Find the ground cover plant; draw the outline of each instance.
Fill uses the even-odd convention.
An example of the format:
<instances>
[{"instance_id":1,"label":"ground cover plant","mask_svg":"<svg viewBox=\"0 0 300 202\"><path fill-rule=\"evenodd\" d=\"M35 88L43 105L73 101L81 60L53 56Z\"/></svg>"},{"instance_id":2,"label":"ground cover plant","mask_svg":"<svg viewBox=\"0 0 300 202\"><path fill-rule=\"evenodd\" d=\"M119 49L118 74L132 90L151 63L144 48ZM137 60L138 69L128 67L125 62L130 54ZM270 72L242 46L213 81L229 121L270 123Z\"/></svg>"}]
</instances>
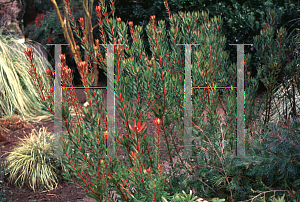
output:
<instances>
[{"instance_id":1,"label":"ground cover plant","mask_svg":"<svg viewBox=\"0 0 300 202\"><path fill-rule=\"evenodd\" d=\"M94 80L91 63L96 62L109 74L107 63L110 56L109 50L104 58L100 52L100 44L124 44L115 47L113 64L115 68L115 80L108 83L114 82L117 106L116 111L121 118L124 135L116 130L116 145L126 154L123 162L117 158L105 159L107 137L112 139L110 130L103 130L112 123L104 118L106 111L102 91L86 90L89 106L81 107L74 102L72 89L63 90L66 99L63 100L63 119L67 132L63 137L64 164L68 170L64 175L65 179L78 178L81 183L76 182L90 197L100 201L110 201L117 194L121 201L157 201L166 200L177 201L176 193L188 193L192 189L196 191L195 195L207 198L221 197L229 201L253 199L262 200L262 194L269 196L288 196L290 200L298 195L299 180L294 176L299 176L298 138L299 132L297 122L292 112L290 116L293 121L277 124L281 129L270 124L272 97L276 87L274 84L280 69L287 69L285 77L289 78L295 65L294 59L286 65L285 49L289 46L284 29L276 30L276 38L272 27L274 11L270 13L269 23L254 40L255 49L261 50L261 57L264 63L257 78L251 78L246 69L245 96L245 104L246 124L249 130L247 150L252 159L235 159L235 133L236 93L231 89L220 90L215 88L200 90L193 90L193 111L192 122L194 127L191 140L193 157L185 160L180 154L186 144L184 137L184 102L185 48L177 44L201 44L201 46L192 46L191 56L191 74L193 78L193 86L236 86L236 65L228 63L228 55L223 49L227 39L219 34L223 23L219 17L209 18L206 12L180 13L169 16L172 26L167 39L164 21L156 22L155 16L150 17L151 21L146 28L152 53L151 59L146 56L140 34L142 26L134 26L132 22L127 25L119 18L108 18L104 1L100 6L95 8L102 35L101 40L95 40L95 47L87 42L84 29L84 19L79 20L83 33L81 46L89 55L88 61L79 61L78 68L85 86L93 86ZM26 49L25 53L30 64L29 73L39 92L46 109L53 113L54 87L46 88L39 84L39 78L34 61L34 49ZM254 101L257 85L257 79L261 79L268 88L265 98L256 106ZM71 85L71 72L66 65L66 56L61 54L63 86ZM172 170L168 175L163 173L159 147L162 142ZM150 111L155 115L153 125L157 128L151 137L144 135L149 125L145 124ZM223 124L216 112L218 102L224 103L225 119ZM76 113L77 121L76 125L71 121L70 108L71 104ZM127 31L128 27L134 40L131 46L127 43ZM45 70L51 86L54 80L52 70ZM297 85L298 79L297 74L292 82L286 85ZM258 119L261 108L265 115L263 121ZM205 123L203 113L206 105L208 112ZM175 155L179 158L177 164L172 160ZM246 55L245 64L251 58ZM169 14L168 2L164 1ZM260 194L253 195L258 189ZM84 116L76 111L81 110ZM134 100L134 108L130 100ZM78 30L75 23L73 28ZM182 168L187 172L181 173ZM101 16L106 17L103 22ZM276 144L280 138L280 144ZM165 182L169 177L169 183Z\"/></svg>"}]
</instances>

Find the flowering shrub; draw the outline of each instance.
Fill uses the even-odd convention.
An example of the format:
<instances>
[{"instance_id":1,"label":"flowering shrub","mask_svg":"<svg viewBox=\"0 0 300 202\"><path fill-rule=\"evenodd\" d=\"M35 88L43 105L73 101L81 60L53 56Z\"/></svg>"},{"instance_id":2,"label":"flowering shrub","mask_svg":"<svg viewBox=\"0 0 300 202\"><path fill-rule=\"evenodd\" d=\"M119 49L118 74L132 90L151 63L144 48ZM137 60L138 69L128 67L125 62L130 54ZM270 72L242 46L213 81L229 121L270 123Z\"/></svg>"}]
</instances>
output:
<instances>
[{"instance_id":1,"label":"flowering shrub","mask_svg":"<svg viewBox=\"0 0 300 202\"><path fill-rule=\"evenodd\" d=\"M170 129L171 119L176 120L180 132L183 124L180 118L183 114L182 106L183 88L183 78L176 75L184 75L182 64L184 50L175 44L184 43L201 43L206 44L192 51L193 67L202 67L206 70L203 72L196 68L192 68L192 75L197 75L196 83L203 79L204 85L213 86L218 79L213 77L213 73L219 73L225 76L226 54L221 48L226 40L218 35L220 24L220 17L209 20L206 13L197 12L170 16L173 26L170 33L172 49L168 50L166 44L165 25L162 20L156 25L155 16L150 16L151 22L147 27L147 33L150 37L150 44L153 50L153 56L150 61L145 55L145 51L141 45L141 40L139 35L141 28L137 26L134 30L133 23L129 21L129 28L134 40L131 50L128 46L116 46L115 53L118 61L115 85L116 89L117 111L121 117L126 135L122 137L116 133L117 141L126 153L127 166L125 167L117 158L105 159L105 137L100 124L100 115L107 127L107 122L103 117L100 102L102 98L101 93L96 93L91 90L87 90L89 107L81 109L85 116L83 120L90 130L86 131L84 126L80 124L71 131L69 127L70 122L68 109L70 104L76 106L72 98L63 104L63 116L68 135L63 137L70 140L73 144L65 144L64 151L70 163L69 167L82 179L87 189L77 184L87 191L87 195L101 201L110 197L109 190L115 190L124 201L129 201L134 199L147 201L151 200L158 201L169 194L165 191L165 176L163 176L159 147L161 141L166 144L168 156L172 164L173 152L179 152ZM106 16L107 14L105 8L95 7L102 33L108 34L108 42L121 44L126 41L126 30L125 23L119 20L107 19L102 23L100 10ZM146 127L145 122L150 109L157 118L154 123L158 126L154 140L145 136ZM85 86L90 86L92 82L92 76L88 69L90 61L82 61L77 65ZM70 72L65 63L65 56L61 55L63 86L69 86L71 81ZM195 97L196 101L200 93L202 97L208 98L209 102L216 103L218 95L214 92L202 93L198 91ZM102 59L98 50L97 55L91 55L91 59L100 58L99 64L106 71L105 63L108 58ZM132 97L136 102L136 111L130 110L129 101ZM229 74L228 77L223 76L219 85L225 86L229 80L224 79L234 77ZM85 174L78 163L79 160L85 162L88 167ZM90 46L86 42L86 38L82 37L82 47L88 51ZM171 60L161 54L169 52L176 61ZM53 104L53 98L49 102L45 102L50 111ZM234 71L234 66L227 67L227 72ZM71 97L72 93L69 88L67 93L65 97ZM27 50L29 61L33 62L29 51ZM176 26L178 22L185 24L180 28ZM99 49L99 41L95 40L97 45L93 48ZM123 85L137 87L123 89ZM124 58L123 53L129 53L130 57ZM163 134L160 138L159 128L163 129ZM194 118L199 116L201 112L196 111ZM83 19L78 19L82 27L84 23ZM211 37L207 38L200 33L206 33ZM199 57L201 52L205 53L204 58ZM96 104L96 108L92 108L92 102ZM128 71L127 77L121 76ZM102 42L107 43L103 35ZM228 107L233 106L234 103L229 103ZM175 110L172 106L180 106ZM150 150L154 147L154 155ZM196 21L199 25L190 23ZM195 30L199 26L202 30ZM184 138L180 142L183 146ZM141 61L145 64L140 67ZM226 94L227 98L233 96ZM137 54L137 58L132 57ZM118 40L115 36L119 36Z\"/></svg>"},{"instance_id":2,"label":"flowering shrub","mask_svg":"<svg viewBox=\"0 0 300 202\"><path fill-rule=\"evenodd\" d=\"M226 40L220 33L222 22L221 17L208 18L207 12L202 12L170 14L167 1L164 2L170 18L171 26L168 39L164 20L156 22L156 16L150 16L151 21L146 28L152 53L150 59L146 56L141 37L142 28L129 22L127 27L120 18L114 19L114 7L112 6L113 18L108 18L107 11L102 0L95 10L99 23L102 44L115 44L113 64L115 68L115 80L108 83L114 82L115 87L116 111L120 115L125 135L120 135L120 130L113 134L109 131L104 130L109 124L105 118L105 108L103 101L102 92L96 92L92 89L87 88L93 84L93 77L91 67L92 62L96 63L108 73L108 65L111 54L108 50L104 59L100 53L100 40L95 40L95 47L88 43L85 35L84 20L79 19L84 37L80 36L77 28L74 23L77 35L81 40L83 49L90 54L88 59L77 64L85 87L89 105L83 108L77 105L73 98L74 93L72 89L62 90L68 99L63 101L63 121L67 134L63 136L64 140L68 140L70 144L64 144L64 152L69 162L68 169L84 182L78 185L86 191L87 195L99 201L110 200L114 190L122 201L160 201L162 197L167 198L168 194L196 187L204 196L213 197L218 194L232 200L242 194L244 186L239 183L242 174L236 170L234 158L234 146L236 113L235 108L236 104L235 91L215 89L220 86L236 86L236 66L228 63L228 54L223 50ZM182 44L201 44L197 46L192 46L191 57L191 74L193 78L193 86L205 87L200 90L194 90L192 95L193 105L192 123L194 127L191 133L192 138L187 140L192 147L192 156L188 159L183 159L179 154L186 145L183 128L184 106L183 102L185 97L184 81L186 52ZM114 140L113 135L117 136L115 146L122 149L125 153L126 165L114 156L106 159L106 140ZM253 103L253 94L257 86L257 80L250 78L250 72L246 69L247 75L245 84L246 108L246 115L249 116L249 103ZM163 174L163 168L159 149L160 143L165 144L169 162L172 170L168 176ZM71 72L66 65L66 56L61 54L63 86L71 86ZM146 121L150 112L154 113L156 130L152 137L146 136L147 127ZM42 96L46 107L52 112L53 100L52 90L41 90ZM216 114L217 106L219 102L227 104L223 108L225 112L225 126ZM78 123L74 124L70 116L69 110L70 104L74 106ZM134 42L129 46L126 33L128 28ZM203 121L203 113L207 105L207 123ZM26 50L30 63L33 64L30 50ZM179 157L179 162L175 165L174 156ZM33 67L32 76L38 79ZM183 168L186 172L176 176ZM133 99L136 111L130 104ZM177 131L180 135L177 140L175 135ZM244 62L247 63L249 58L248 54ZM81 162L86 165L83 170ZM79 111L83 112L84 116L80 115ZM169 182L165 181L170 176ZM118 157L117 148L115 152Z\"/></svg>"}]
</instances>

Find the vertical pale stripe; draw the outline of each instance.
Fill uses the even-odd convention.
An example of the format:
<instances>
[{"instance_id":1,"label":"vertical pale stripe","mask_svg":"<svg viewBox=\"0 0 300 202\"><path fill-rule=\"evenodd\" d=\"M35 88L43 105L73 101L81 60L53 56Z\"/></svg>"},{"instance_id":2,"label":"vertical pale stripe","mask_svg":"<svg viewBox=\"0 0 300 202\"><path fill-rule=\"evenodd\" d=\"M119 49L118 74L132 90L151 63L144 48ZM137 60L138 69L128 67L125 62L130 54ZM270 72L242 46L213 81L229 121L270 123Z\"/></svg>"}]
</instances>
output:
<instances>
[{"instance_id":1,"label":"vertical pale stripe","mask_svg":"<svg viewBox=\"0 0 300 202\"><path fill-rule=\"evenodd\" d=\"M107 141L108 157L111 158L115 157L115 103L114 82L114 44L107 44L108 48L107 59L107 70L108 74L107 91L107 127L108 131L107 132L107 137L108 137Z\"/></svg>"},{"instance_id":2,"label":"vertical pale stripe","mask_svg":"<svg viewBox=\"0 0 300 202\"><path fill-rule=\"evenodd\" d=\"M184 142L185 158L188 159L192 154L191 146L192 144L191 139L192 141L192 118L191 114L192 110L191 95L191 86L192 88L191 79L191 44L185 44L185 73L184 92L184 138Z\"/></svg>"},{"instance_id":3,"label":"vertical pale stripe","mask_svg":"<svg viewBox=\"0 0 300 202\"><path fill-rule=\"evenodd\" d=\"M245 137L244 130L245 126L244 119L244 92L245 94L244 87L244 44L238 44L237 47L237 98L237 156L240 157L245 157Z\"/></svg>"},{"instance_id":4,"label":"vertical pale stripe","mask_svg":"<svg viewBox=\"0 0 300 202\"><path fill-rule=\"evenodd\" d=\"M61 76L61 61L60 57L61 53L61 45L63 44L54 44L55 46L55 72L54 93L54 133L56 136L54 146L58 148L55 149L55 155L60 158L63 154L62 145L62 138L61 136L63 132L62 125L62 97Z\"/></svg>"}]
</instances>

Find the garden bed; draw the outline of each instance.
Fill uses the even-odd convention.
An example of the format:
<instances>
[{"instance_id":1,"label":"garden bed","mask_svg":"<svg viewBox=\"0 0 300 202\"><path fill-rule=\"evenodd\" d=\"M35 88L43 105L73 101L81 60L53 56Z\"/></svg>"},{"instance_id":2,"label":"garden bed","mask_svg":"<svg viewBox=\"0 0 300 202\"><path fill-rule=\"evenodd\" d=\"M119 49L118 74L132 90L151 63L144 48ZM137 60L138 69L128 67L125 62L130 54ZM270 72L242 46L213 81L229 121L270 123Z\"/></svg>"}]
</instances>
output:
<instances>
[{"instance_id":1,"label":"garden bed","mask_svg":"<svg viewBox=\"0 0 300 202\"><path fill-rule=\"evenodd\" d=\"M21 189L14 186L9 185L5 182L3 187L0 187L2 192L5 190L7 196L9 196L11 190L12 194L12 201L66 201L95 201L92 199L87 197L84 190L69 182L63 181L65 182L60 182L57 188L53 190L46 191L34 192L25 186ZM46 127L48 132L53 132L54 121L50 120L46 121L42 121L38 123L28 123L24 122L19 119L16 119L9 122L2 121L6 119L2 118L0 122L0 126L5 129L4 134L8 139L2 143L2 148L1 155L8 151L12 151L19 141L18 137L19 138L23 138L31 133L32 129L40 130L38 128ZM147 121L147 128L146 136L153 136L154 132L156 128L153 122L156 118L149 116L154 113L149 113ZM160 148L161 154L161 158L164 163L165 169L165 173L169 171L170 167L168 159L170 158L168 156L163 150L167 148L161 142ZM119 115L117 113L115 120L117 129L122 132L120 134L125 134L122 128ZM220 107L218 113L224 118L224 113ZM124 155L123 151L119 150L120 156ZM164 134L162 130L160 130L160 134ZM176 143L179 144L178 137ZM8 155L4 155L3 158L4 158ZM195 193L196 189L192 191ZM81 101L81 107L83 104Z\"/></svg>"}]
</instances>

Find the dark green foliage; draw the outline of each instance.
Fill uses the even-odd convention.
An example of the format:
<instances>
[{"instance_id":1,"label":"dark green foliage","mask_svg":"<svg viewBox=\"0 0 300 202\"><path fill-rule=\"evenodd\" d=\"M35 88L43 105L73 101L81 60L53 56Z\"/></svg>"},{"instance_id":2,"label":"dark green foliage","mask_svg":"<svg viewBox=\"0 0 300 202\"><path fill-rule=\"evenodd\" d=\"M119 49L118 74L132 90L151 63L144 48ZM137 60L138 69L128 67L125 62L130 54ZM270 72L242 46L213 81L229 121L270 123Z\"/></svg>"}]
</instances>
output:
<instances>
[{"instance_id":1,"label":"dark green foliage","mask_svg":"<svg viewBox=\"0 0 300 202\"><path fill-rule=\"evenodd\" d=\"M291 125L287 126L277 124L273 124L269 126L269 131L265 133L260 137L266 141L262 144L262 148L258 149L265 151L266 158L258 164L250 166L249 171L247 175L253 178L260 179L261 184L264 188L271 187L276 187L277 189L288 190L299 190L300 186L300 172L300 147L299 142L300 138L299 134L300 134L299 122L293 122ZM258 153L254 148L254 155Z\"/></svg>"},{"instance_id":2,"label":"dark green foliage","mask_svg":"<svg viewBox=\"0 0 300 202\"><path fill-rule=\"evenodd\" d=\"M260 30L266 25L265 17L270 9L275 9L277 14L282 13L276 23L279 27L285 25L289 34L298 24L287 23L291 20L299 17L299 13L297 9L298 1L260 1L256 0L247 2L230 0L231 1L191 0L169 0L171 14L180 11L198 11L205 10L209 12L210 17L220 14L224 21L223 28L223 34L227 37L226 50L230 52L230 61L236 63L236 47L228 44L239 43L253 43L253 36L258 35ZM164 6L163 0L137 1L130 2L129 0L120 0L115 2L116 12L115 16L121 17L123 21L132 21L136 24L143 25L145 47L149 55L151 55L147 37L145 30L145 26L150 20L150 15L155 15L157 20L166 20L167 24L167 30L170 29L168 15ZM56 15L50 2L35 1L38 13L42 13L42 10L50 12L45 19L43 24L40 28L31 27L33 34L31 39L42 43L47 41L50 36L54 39L51 43L62 44L66 43L62 33L62 29L57 21ZM79 17L83 17L83 12L80 3L76 1L71 1L71 5L79 6L74 13L76 24ZM256 73L256 67L259 65L255 56L249 66L254 76ZM62 52L66 54L69 67L72 62L69 58L69 49L63 46ZM95 40L100 38L98 27L93 30ZM92 24L96 25L98 22L94 11L92 16ZM252 53L256 51L255 49L250 50L251 47L245 46L245 53L251 52ZM53 46L45 46L53 54L52 58L54 57ZM99 1L94 1L94 8L99 5ZM61 9L61 1L56 1ZM111 1L106 0L106 6ZM53 58L50 64L54 64ZM110 13L110 8L107 9Z\"/></svg>"},{"instance_id":3,"label":"dark green foliage","mask_svg":"<svg viewBox=\"0 0 300 202\"><path fill-rule=\"evenodd\" d=\"M170 179L169 193L174 194L183 190L187 193L192 187L197 190L196 196L212 198L218 196L229 200L232 191L232 197L236 200L247 200L264 191L277 190L286 190L290 192L276 192L276 198L281 197L285 194L288 201L299 197L300 179L300 167L299 122L294 122L289 126L283 126L278 123L272 124L267 121L265 125L259 125L263 132L257 132L248 137L248 141L253 140L247 147L249 159L234 159L234 137L227 137L224 152L216 142L222 138L216 129L216 125L212 125L204 130L207 134L216 134L210 136L212 144L206 142L201 145L204 149L195 151L197 155L197 166L194 170L194 174L190 177L187 172L176 176L174 172ZM246 61L247 71L253 70L254 76L256 69L266 72L268 67L266 63L272 59L280 59L284 79L290 78L297 70L294 66L295 62L288 64L287 58L280 54L276 56L272 55L269 49L265 51L265 56L259 52L263 35L259 33L273 20L269 18L269 11L273 10L276 14L273 19L274 31L285 25L288 26L287 21L298 17L299 13L296 5L289 1L248 1L244 4L240 1L224 1L220 2L206 1L190 1L170 0L171 12L207 10L210 16L219 15L223 18L222 35L227 36L226 47L231 53L230 57L231 63L236 64L236 46L229 46L229 44L242 43L254 43L254 35L260 43L250 53L254 53L248 63ZM136 24L143 25L143 38L147 52L150 56L149 40L144 27L149 21L150 15L156 15L157 20L166 20L167 33L170 26L168 16L161 0L144 1L144 3L129 3L121 0L116 5L116 17L121 17L123 21L132 21ZM257 80L253 76L245 77L246 81L245 87L246 125L250 126L257 117L262 104L257 108L253 102L257 88ZM61 34L57 32L60 39L52 43L64 43ZM178 170L185 169L184 165L175 165ZM277 31L270 39L275 43ZM249 53L250 46L245 46L245 54ZM93 12L93 25L98 24ZM275 194L271 192L266 194L267 199ZM197 135L206 140L204 135L199 132ZM261 79L270 79L266 73ZM100 32L95 29L95 39ZM229 114L231 118L235 116L235 111ZM269 101L265 99L260 102L265 104ZM245 61L250 59L250 55L246 55ZM222 154L222 158L218 158L215 154ZM266 61L259 57L267 56ZM234 65L228 70L237 69ZM278 46L271 51L279 50ZM82 17L82 13L78 13L78 17ZM289 37L290 30L285 34ZM47 24L50 28L51 21ZM292 192L296 197L291 197ZM290 27L291 28L297 26L297 24Z\"/></svg>"}]
</instances>

